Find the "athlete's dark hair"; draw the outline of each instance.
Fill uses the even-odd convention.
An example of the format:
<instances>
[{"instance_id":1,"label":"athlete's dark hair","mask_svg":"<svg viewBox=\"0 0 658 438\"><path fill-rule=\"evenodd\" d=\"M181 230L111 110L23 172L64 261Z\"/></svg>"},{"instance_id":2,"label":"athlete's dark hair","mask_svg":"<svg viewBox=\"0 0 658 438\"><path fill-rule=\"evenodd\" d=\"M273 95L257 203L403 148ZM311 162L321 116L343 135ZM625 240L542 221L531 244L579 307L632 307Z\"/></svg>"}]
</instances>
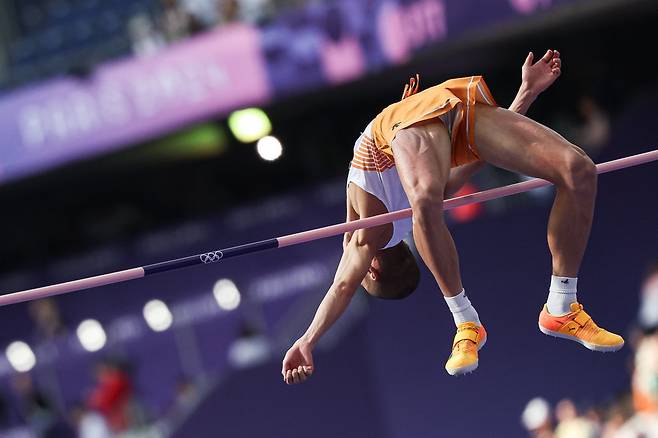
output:
<instances>
[{"instance_id":1,"label":"athlete's dark hair","mask_svg":"<svg viewBox=\"0 0 658 438\"><path fill-rule=\"evenodd\" d=\"M361 284L369 295L377 298L386 299L402 299L407 297L414 292L418 285L420 280L420 270L413 254L406 243L402 241L394 247L380 250L375 257L379 260L379 279L373 280L368 273Z\"/></svg>"}]
</instances>

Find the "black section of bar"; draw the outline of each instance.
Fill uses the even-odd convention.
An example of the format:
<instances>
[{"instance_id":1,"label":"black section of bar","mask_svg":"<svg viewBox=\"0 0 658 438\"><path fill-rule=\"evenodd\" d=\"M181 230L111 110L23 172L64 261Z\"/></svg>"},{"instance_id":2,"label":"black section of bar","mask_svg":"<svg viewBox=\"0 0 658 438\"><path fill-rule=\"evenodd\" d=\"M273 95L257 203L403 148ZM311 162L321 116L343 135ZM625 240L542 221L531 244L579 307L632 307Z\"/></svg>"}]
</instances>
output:
<instances>
[{"instance_id":1,"label":"black section of bar","mask_svg":"<svg viewBox=\"0 0 658 438\"><path fill-rule=\"evenodd\" d=\"M187 267L202 264L209 264L218 262L224 259L261 251L278 247L278 242L276 238L259 241L215 251L208 252L182 258L162 262L149 265L143 267L145 276L168 271Z\"/></svg>"}]
</instances>

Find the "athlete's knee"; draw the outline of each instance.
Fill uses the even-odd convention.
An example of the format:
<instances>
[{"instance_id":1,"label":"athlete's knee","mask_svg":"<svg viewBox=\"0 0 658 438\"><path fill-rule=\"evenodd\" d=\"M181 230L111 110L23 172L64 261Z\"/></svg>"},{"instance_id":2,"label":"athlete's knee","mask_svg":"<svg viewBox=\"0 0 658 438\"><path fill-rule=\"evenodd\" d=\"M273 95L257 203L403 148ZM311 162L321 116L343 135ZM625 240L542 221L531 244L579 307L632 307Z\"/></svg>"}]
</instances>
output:
<instances>
[{"instance_id":1,"label":"athlete's knee","mask_svg":"<svg viewBox=\"0 0 658 438\"><path fill-rule=\"evenodd\" d=\"M443 216L443 190L433 187L416 187L412 192L409 198L415 220L424 223L425 221L432 222L442 220Z\"/></svg>"},{"instance_id":2,"label":"athlete's knee","mask_svg":"<svg viewBox=\"0 0 658 438\"><path fill-rule=\"evenodd\" d=\"M569 190L585 194L589 194L595 192L597 179L597 174L596 167L592 160L585 154L574 148L566 154L560 169L560 182L563 187Z\"/></svg>"}]
</instances>

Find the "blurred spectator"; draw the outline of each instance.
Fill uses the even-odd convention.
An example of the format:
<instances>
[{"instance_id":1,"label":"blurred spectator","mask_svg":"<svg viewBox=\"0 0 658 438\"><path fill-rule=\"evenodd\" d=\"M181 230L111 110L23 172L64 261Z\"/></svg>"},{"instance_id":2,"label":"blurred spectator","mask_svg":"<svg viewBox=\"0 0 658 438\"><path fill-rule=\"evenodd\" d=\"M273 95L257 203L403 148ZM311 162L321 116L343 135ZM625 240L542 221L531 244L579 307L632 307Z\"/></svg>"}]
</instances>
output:
<instances>
[{"instance_id":1,"label":"blurred spectator","mask_svg":"<svg viewBox=\"0 0 658 438\"><path fill-rule=\"evenodd\" d=\"M610 117L596 101L591 96L582 96L579 101L579 114L584 122L580 125L579 140L579 144L592 155L598 155L599 151L608 143L611 128L610 123Z\"/></svg>"},{"instance_id":2,"label":"blurred spectator","mask_svg":"<svg viewBox=\"0 0 658 438\"><path fill-rule=\"evenodd\" d=\"M61 438L73 436L73 433L55 410L53 405L45 393L36 388L30 374L17 374L13 380L13 387L20 401L21 406L25 421L34 435L39 438Z\"/></svg>"},{"instance_id":3,"label":"blurred spectator","mask_svg":"<svg viewBox=\"0 0 658 438\"><path fill-rule=\"evenodd\" d=\"M67 332L64 324L60 315L59 309L55 300L49 298L35 301L29 303L29 314L35 325L36 338L40 340L50 340Z\"/></svg>"},{"instance_id":4,"label":"blurred spectator","mask_svg":"<svg viewBox=\"0 0 658 438\"><path fill-rule=\"evenodd\" d=\"M97 384L90 396L88 402L88 408L102 414L111 430L117 432L126 430L132 426L131 405L132 392L133 392L131 380L129 375L123 367L115 361L109 360L101 361L97 366L96 373Z\"/></svg>"},{"instance_id":5,"label":"blurred spectator","mask_svg":"<svg viewBox=\"0 0 658 438\"><path fill-rule=\"evenodd\" d=\"M638 413L623 425L614 435L615 438L658 438L658 418L655 416L642 413Z\"/></svg>"},{"instance_id":6,"label":"blurred spectator","mask_svg":"<svg viewBox=\"0 0 658 438\"><path fill-rule=\"evenodd\" d=\"M553 436L551 416L551 409L547 401L542 398L538 397L529 401L522 414L522 423L531 437L538 438L552 438Z\"/></svg>"},{"instance_id":7,"label":"blurred spectator","mask_svg":"<svg viewBox=\"0 0 658 438\"><path fill-rule=\"evenodd\" d=\"M635 357L632 384L633 399L636 412L643 414L651 414L658 417L658 264L654 263L648 271L642 286L638 322L644 334L638 343Z\"/></svg>"},{"instance_id":8,"label":"blurred spectator","mask_svg":"<svg viewBox=\"0 0 658 438\"><path fill-rule=\"evenodd\" d=\"M623 425L633 414L633 407L630 394L625 393L617 397L607 408L601 432L601 438L618 438L618 434L619 430Z\"/></svg>"},{"instance_id":9,"label":"blurred spectator","mask_svg":"<svg viewBox=\"0 0 658 438\"><path fill-rule=\"evenodd\" d=\"M71 411L71 419L76 428L77 438L109 438L113 436L105 420L102 415L95 411L86 409L83 405L75 405Z\"/></svg>"},{"instance_id":10,"label":"blurred spectator","mask_svg":"<svg viewBox=\"0 0 658 438\"><path fill-rule=\"evenodd\" d=\"M655 333L658 328L658 262L654 262L648 269L647 274L643 283L640 298L640 307L638 321L641 329L648 334Z\"/></svg>"},{"instance_id":11,"label":"blurred spectator","mask_svg":"<svg viewBox=\"0 0 658 438\"><path fill-rule=\"evenodd\" d=\"M181 377L183 378L179 379L176 385L176 405L182 407L184 411L193 406L194 406L199 399L199 390L197 386L194 381L186 377Z\"/></svg>"},{"instance_id":12,"label":"blurred spectator","mask_svg":"<svg viewBox=\"0 0 658 438\"><path fill-rule=\"evenodd\" d=\"M273 6L270 0L222 0L220 10L220 23L225 24L236 22L241 22L253 25L257 25L263 23L273 15Z\"/></svg>"},{"instance_id":13,"label":"blurred spectator","mask_svg":"<svg viewBox=\"0 0 658 438\"><path fill-rule=\"evenodd\" d=\"M173 405L169 411L169 416L175 420L180 419L193 410L197 405L201 399L200 386L197 382L185 376L183 376L177 380L175 391L175 397L173 401Z\"/></svg>"},{"instance_id":14,"label":"blurred spectator","mask_svg":"<svg viewBox=\"0 0 658 438\"><path fill-rule=\"evenodd\" d=\"M654 263L648 271L642 286L638 322L643 334L638 342L634 362L634 367L632 379L632 394L635 413L624 425L620 427L617 436L622 437L658 437L658 264Z\"/></svg>"},{"instance_id":15,"label":"blurred spectator","mask_svg":"<svg viewBox=\"0 0 658 438\"><path fill-rule=\"evenodd\" d=\"M183 39L201 30L202 26L196 21L194 17L183 8L181 6L177 0L163 0L163 14L161 18L161 26L167 41L171 42Z\"/></svg>"},{"instance_id":16,"label":"blurred spectator","mask_svg":"<svg viewBox=\"0 0 658 438\"><path fill-rule=\"evenodd\" d=\"M231 23L239 20L240 12L240 4L238 0L225 0L222 2L221 19L221 23Z\"/></svg>"},{"instance_id":17,"label":"blurred spectator","mask_svg":"<svg viewBox=\"0 0 658 438\"><path fill-rule=\"evenodd\" d=\"M610 137L611 125L610 116L607 112L598 102L595 97L589 95L585 95L578 98L576 112L570 116L566 115L561 115L553 122L553 126L567 138L574 143L585 150L591 156L596 157L606 145Z\"/></svg>"},{"instance_id":18,"label":"blurred spectator","mask_svg":"<svg viewBox=\"0 0 658 438\"><path fill-rule=\"evenodd\" d=\"M191 19L193 27L199 30L212 28L221 21L221 10L222 4L226 3L226 0L178 0L174 2L169 1L168 3L178 3L179 9L185 12ZM193 28L193 33L195 33Z\"/></svg>"},{"instance_id":19,"label":"blurred spectator","mask_svg":"<svg viewBox=\"0 0 658 438\"><path fill-rule=\"evenodd\" d=\"M600 431L598 425L590 419L579 416L576 407L572 401L568 399L564 399L557 403L555 410L555 414L557 421L557 426L554 435L555 438L594 438L598 437Z\"/></svg>"},{"instance_id":20,"label":"blurred spectator","mask_svg":"<svg viewBox=\"0 0 658 438\"><path fill-rule=\"evenodd\" d=\"M133 53L138 56L147 56L159 52L165 45L165 39L154 27L150 17L144 14L140 14L132 17L129 21L128 28L132 44Z\"/></svg>"},{"instance_id":21,"label":"blurred spectator","mask_svg":"<svg viewBox=\"0 0 658 438\"><path fill-rule=\"evenodd\" d=\"M654 332L646 335L640 340L635 357L632 383L633 387L633 395L634 405L637 412L646 412L658 415L658 335L654 328Z\"/></svg>"},{"instance_id":22,"label":"blurred spectator","mask_svg":"<svg viewBox=\"0 0 658 438\"><path fill-rule=\"evenodd\" d=\"M273 15L273 5L271 0L239 0L239 20L251 24L258 24L263 22Z\"/></svg>"}]
</instances>

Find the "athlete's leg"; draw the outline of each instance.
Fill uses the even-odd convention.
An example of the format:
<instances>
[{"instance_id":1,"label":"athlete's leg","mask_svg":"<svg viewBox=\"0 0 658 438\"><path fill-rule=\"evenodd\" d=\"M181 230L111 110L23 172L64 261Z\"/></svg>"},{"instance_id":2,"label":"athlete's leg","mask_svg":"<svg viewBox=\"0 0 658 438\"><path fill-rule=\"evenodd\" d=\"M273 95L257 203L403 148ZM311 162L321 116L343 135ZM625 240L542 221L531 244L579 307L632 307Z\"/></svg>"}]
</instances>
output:
<instances>
[{"instance_id":1,"label":"athlete's leg","mask_svg":"<svg viewBox=\"0 0 658 438\"><path fill-rule=\"evenodd\" d=\"M539 323L540 330L546 334L579 342L591 350L602 351L616 351L625 344L622 337L598 327L591 318L576 301L576 278L587 243L591 226L596 192L596 168L584 152L553 131L523 116L504 109L478 105L476 112L475 138L481 157L494 165L551 181L556 187L556 196L550 216L548 227L548 241L553 259L553 276L549 293L549 301L540 314Z\"/></svg>"},{"instance_id":2,"label":"athlete's leg","mask_svg":"<svg viewBox=\"0 0 658 438\"><path fill-rule=\"evenodd\" d=\"M595 200L597 179L595 166L589 157L581 150L550 129L528 118L505 109L492 107L485 105L477 105L475 139L481 158L496 166L527 175L546 179L556 186L556 195L548 223L548 243L552 255L554 276L577 277L582 258L588 241L592 220Z\"/></svg>"},{"instance_id":3,"label":"athlete's leg","mask_svg":"<svg viewBox=\"0 0 658 438\"><path fill-rule=\"evenodd\" d=\"M445 223L442 208L444 190L449 176L451 159L451 148L449 135L442 122L436 120L430 123L418 124L400 131L396 136L392 146L397 170L413 211L413 234L416 245L423 260L434 276L444 295L449 297L459 294L462 290L458 257L454 242Z\"/></svg>"},{"instance_id":4,"label":"athlete's leg","mask_svg":"<svg viewBox=\"0 0 658 438\"><path fill-rule=\"evenodd\" d=\"M443 206L444 191L449 177L451 161L451 147L449 135L442 122L435 120L428 123L419 124L400 131L392 143L397 170L404 189L410 201L414 217L413 233L420 255L436 279L451 311L457 327L457 333L453 341L452 352L445 366L448 373L452 375L471 372L478 367L478 351L486 341L486 332L480 323L478 315L463 291L459 269L458 255L452 238L444 221Z\"/></svg>"}]
</instances>

